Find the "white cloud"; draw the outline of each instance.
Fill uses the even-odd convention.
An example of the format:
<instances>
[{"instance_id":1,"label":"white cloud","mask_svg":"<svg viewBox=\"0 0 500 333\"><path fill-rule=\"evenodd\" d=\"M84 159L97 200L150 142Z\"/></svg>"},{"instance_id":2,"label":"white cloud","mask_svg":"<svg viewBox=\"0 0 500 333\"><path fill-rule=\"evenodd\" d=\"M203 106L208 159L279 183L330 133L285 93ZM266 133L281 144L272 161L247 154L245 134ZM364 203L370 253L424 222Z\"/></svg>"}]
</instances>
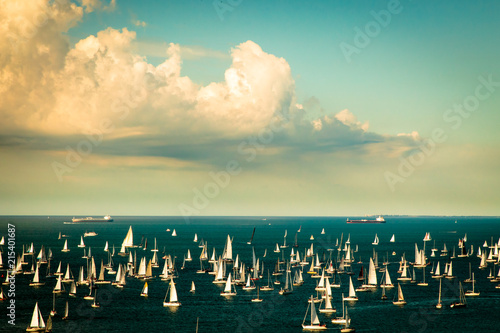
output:
<instances>
[{"instance_id":1,"label":"white cloud","mask_svg":"<svg viewBox=\"0 0 500 333\"><path fill-rule=\"evenodd\" d=\"M339 145L381 140L382 136L368 132L368 122L362 123L348 110L311 120L306 119L307 106L296 104L295 83L287 60L265 52L254 42L246 41L233 48L229 55L233 62L225 72L223 81L201 86L181 74L182 58L195 59L203 57L222 58L229 57L225 53L197 46L183 46L171 43L160 48L165 60L157 66L148 63L145 56L138 52L143 42L136 42L136 33L125 28L118 30L109 28L81 40L71 49L63 33L75 25L85 13L94 10L108 10L114 6L114 0L107 6L96 0L81 1L82 7L69 2L39 1L16 7L10 4L0 10L0 47L7 51L0 56L0 97L3 102L0 108L2 119L0 130L5 134L33 133L47 135L71 135L85 133L100 128L103 121L111 123L114 129L106 138L141 138L154 137L164 144L193 144L209 140L238 139L257 133L268 125L280 113L291 114L296 117L286 125L288 139L292 142L314 146ZM19 23L37 13L44 13L48 18L36 28L29 38L21 34L22 27Z\"/></svg>"}]
</instances>

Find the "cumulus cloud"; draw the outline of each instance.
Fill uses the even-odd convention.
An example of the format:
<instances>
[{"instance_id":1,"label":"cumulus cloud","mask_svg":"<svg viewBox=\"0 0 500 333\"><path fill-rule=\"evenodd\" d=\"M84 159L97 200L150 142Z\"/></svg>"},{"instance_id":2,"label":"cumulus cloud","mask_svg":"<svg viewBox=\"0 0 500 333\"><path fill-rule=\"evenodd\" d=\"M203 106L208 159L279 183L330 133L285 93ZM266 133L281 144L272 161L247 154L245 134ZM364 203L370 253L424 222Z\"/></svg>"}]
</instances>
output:
<instances>
[{"instance_id":1,"label":"cumulus cloud","mask_svg":"<svg viewBox=\"0 0 500 333\"><path fill-rule=\"evenodd\" d=\"M295 84L290 67L286 60L266 52L254 41L246 41L232 48L229 54L194 46L183 46L171 43L166 46L163 62L156 66L149 63L144 56L135 52L136 33L125 28L120 30L109 28L80 40L71 48L64 33L76 24L88 12L95 10L111 10L115 5L114 0L107 5L97 0L81 0L80 5L62 0L54 2L38 0L16 6L9 2L0 11L0 46L4 51L0 56L0 97L3 101L0 111L3 120L0 126L3 135L48 136L71 136L96 132L105 123L112 127L106 138L117 142L130 141L143 147L177 147L177 152L187 150L178 148L208 142L235 142L258 132L279 118L285 130L276 137L275 145L296 146L312 150L367 143L399 141L406 145L417 139L418 135L390 137L369 132L368 122L362 123L348 109L312 120L305 117L307 110L296 102ZM181 75L182 59L204 57L223 58L230 56L232 61L221 82L214 82L202 86ZM38 15L39 19L28 34L24 24ZM188 159L190 154L177 154ZM143 26L143 22L136 21L137 25Z\"/></svg>"}]
</instances>

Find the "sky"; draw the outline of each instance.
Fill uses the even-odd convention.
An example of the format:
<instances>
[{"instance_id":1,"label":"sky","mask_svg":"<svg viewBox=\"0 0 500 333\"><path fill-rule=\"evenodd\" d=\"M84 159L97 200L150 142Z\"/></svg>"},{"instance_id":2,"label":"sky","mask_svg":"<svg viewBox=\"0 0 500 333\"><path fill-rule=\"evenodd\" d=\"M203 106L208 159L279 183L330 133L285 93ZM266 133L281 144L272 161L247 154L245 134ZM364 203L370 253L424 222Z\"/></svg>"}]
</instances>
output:
<instances>
[{"instance_id":1,"label":"sky","mask_svg":"<svg viewBox=\"0 0 500 333\"><path fill-rule=\"evenodd\" d=\"M500 215L500 136L497 129L500 122L500 27L498 20L500 5L497 1L294 1L202 0L194 1L58 0L0 1L0 215L164 215L185 217L210 215L253 216L360 216L372 214L445 215Z\"/></svg>"}]
</instances>

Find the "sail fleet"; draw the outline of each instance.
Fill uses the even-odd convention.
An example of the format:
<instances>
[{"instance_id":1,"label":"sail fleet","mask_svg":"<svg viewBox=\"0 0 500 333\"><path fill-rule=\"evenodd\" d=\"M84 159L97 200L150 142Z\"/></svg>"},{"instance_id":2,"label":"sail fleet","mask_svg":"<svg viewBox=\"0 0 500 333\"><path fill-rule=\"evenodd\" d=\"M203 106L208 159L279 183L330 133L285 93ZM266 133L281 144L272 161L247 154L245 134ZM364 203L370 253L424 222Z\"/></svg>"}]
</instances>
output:
<instances>
[{"instance_id":1,"label":"sail fleet","mask_svg":"<svg viewBox=\"0 0 500 333\"><path fill-rule=\"evenodd\" d=\"M406 253L399 253L400 258L389 257L389 251L382 263L376 250L383 245L389 248L397 241L395 236L384 238L376 233L372 244L350 244L357 239L355 234L349 235L344 243L343 235L329 248L317 246L320 239L327 236L324 227L316 234L315 241L307 240L302 249L297 244L297 231L294 246L287 245L287 229L282 241L274 241L261 253L272 255L259 257L254 247L259 241L254 227L249 241L240 239L236 248L234 236L226 234L224 249L209 248L207 241L198 239L199 232L190 234L188 243L192 246L181 256L164 251L160 254L156 235L153 248L146 252L147 244L135 245L133 229L130 225L117 254L123 259L116 258L113 245L103 240L98 255L93 238L86 245L82 235L76 245L64 237L61 253L54 253L41 246L39 252L35 252L33 242L19 255L13 274L34 274L29 286L35 288L51 287L54 297L53 310L55 315L56 298L64 297L81 298L91 301L90 306L94 308L102 307L99 303L99 285L106 284L123 290L134 279L142 281L142 291L137 295L146 298L153 292L165 292L163 306L169 308L183 307L182 297L200 297L207 291L203 289L196 290L194 281L190 281L191 288L178 289L177 282L183 278L183 268L200 274L219 289L219 294L225 298L248 297L248 301L254 303L266 302L267 295L276 294L285 297L290 294L312 293L294 306L303 306L306 313L302 326L304 330L322 330L332 325L346 332L354 331L348 309L356 303L370 303L370 297L362 296L365 292L385 294L392 289L393 304L403 306L412 301L405 296L407 289L420 277L417 286L435 288L438 298L437 309L467 307L466 297L480 296L476 281L478 270L491 269L489 281L500 282L499 255L500 242L485 242L482 247L478 247L476 257L472 246L468 246L466 236L458 240L458 256L449 255L446 243L442 244L442 250L437 250L435 243L432 249L426 249L426 243L432 240L430 233L425 233L422 246L416 243L408 261ZM474 269L469 265L469 277L460 281L460 287L456 294L461 296L454 302L442 296L443 279L452 281L459 278L454 271L454 259L478 257L480 262ZM31 321L26 331L42 332L47 329L40 307L36 302ZM64 256L71 251L81 251L84 255L80 263L66 262ZM372 255L362 260L357 256L358 247L372 248ZM398 265L397 274L397 287L393 284L389 267ZM342 302L342 317L332 317L337 311L335 305ZM56 257L59 262L55 272L51 273L50 264ZM68 300L65 302L64 319L70 319ZM462 283L471 283L471 289L464 293ZM352 276L360 272L357 283L353 282ZM242 257L252 257L248 262L241 261ZM178 237L175 229L169 237ZM43 273L42 266L47 266L47 274ZM163 281L163 286L155 281Z\"/></svg>"}]
</instances>

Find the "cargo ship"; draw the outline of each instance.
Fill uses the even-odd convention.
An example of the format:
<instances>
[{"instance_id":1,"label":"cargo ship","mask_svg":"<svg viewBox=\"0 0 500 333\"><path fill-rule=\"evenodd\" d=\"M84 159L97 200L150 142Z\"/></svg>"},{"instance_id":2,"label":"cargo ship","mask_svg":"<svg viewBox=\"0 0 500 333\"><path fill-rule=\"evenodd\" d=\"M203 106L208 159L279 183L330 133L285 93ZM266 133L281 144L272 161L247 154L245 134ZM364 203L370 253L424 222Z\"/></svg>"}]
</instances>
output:
<instances>
[{"instance_id":1,"label":"cargo ship","mask_svg":"<svg viewBox=\"0 0 500 333\"><path fill-rule=\"evenodd\" d=\"M107 215L102 218L87 217L85 218L75 218L75 216L72 220L73 223L88 222L113 222L113 218L111 216Z\"/></svg>"},{"instance_id":2,"label":"cargo ship","mask_svg":"<svg viewBox=\"0 0 500 333\"><path fill-rule=\"evenodd\" d=\"M382 217L380 216L373 220L366 219L354 220L350 220L348 217L346 222L350 224L352 223L363 224L382 223L386 223L385 219Z\"/></svg>"}]
</instances>

